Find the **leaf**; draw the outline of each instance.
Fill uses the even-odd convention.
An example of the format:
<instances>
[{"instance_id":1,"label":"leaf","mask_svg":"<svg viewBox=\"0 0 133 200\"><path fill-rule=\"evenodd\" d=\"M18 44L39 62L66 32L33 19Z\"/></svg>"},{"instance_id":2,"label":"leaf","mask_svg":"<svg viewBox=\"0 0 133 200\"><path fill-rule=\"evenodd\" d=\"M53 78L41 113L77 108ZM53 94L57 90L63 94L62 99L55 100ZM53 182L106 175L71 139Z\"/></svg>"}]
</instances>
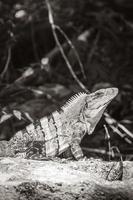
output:
<instances>
[{"instance_id":1,"label":"leaf","mask_svg":"<svg viewBox=\"0 0 133 200\"><path fill-rule=\"evenodd\" d=\"M30 66L27 70L26 69L22 75L23 78L30 76L34 73L34 71Z\"/></svg>"},{"instance_id":2,"label":"leaf","mask_svg":"<svg viewBox=\"0 0 133 200\"><path fill-rule=\"evenodd\" d=\"M26 16L26 11L24 10L20 10L15 13L15 17L18 19L23 18Z\"/></svg>"},{"instance_id":3,"label":"leaf","mask_svg":"<svg viewBox=\"0 0 133 200\"><path fill-rule=\"evenodd\" d=\"M20 120L22 119L22 115L20 111L16 110L13 110L13 115Z\"/></svg>"},{"instance_id":4,"label":"leaf","mask_svg":"<svg viewBox=\"0 0 133 200\"><path fill-rule=\"evenodd\" d=\"M3 113L5 114L3 115L2 115L0 119L0 123L2 123L8 119L12 117L12 114Z\"/></svg>"},{"instance_id":5,"label":"leaf","mask_svg":"<svg viewBox=\"0 0 133 200\"><path fill-rule=\"evenodd\" d=\"M30 113L24 112L25 115L27 119L29 119L30 122L33 122L34 121L30 115L28 114Z\"/></svg>"}]
</instances>

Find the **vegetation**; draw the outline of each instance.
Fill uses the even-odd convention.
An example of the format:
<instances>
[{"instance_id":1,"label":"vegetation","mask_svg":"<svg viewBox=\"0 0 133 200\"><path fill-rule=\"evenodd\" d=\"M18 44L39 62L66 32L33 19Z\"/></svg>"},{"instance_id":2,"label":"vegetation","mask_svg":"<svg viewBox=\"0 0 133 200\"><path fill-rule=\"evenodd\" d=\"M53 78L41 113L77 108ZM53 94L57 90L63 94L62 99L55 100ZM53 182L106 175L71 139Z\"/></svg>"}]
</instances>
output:
<instances>
[{"instance_id":1,"label":"vegetation","mask_svg":"<svg viewBox=\"0 0 133 200\"><path fill-rule=\"evenodd\" d=\"M9 139L13 135L15 131L23 127L34 119L41 117L49 113L63 104L68 97L79 91L93 91L100 88L115 86L120 90L119 94L108 110L94 134L91 138L85 138L83 142L84 149L86 154L93 153L99 155L107 153L101 150L109 148L109 143L118 148L116 155L120 152L126 160L133 160L133 86L133 66L133 17L132 13L133 3L129 0L115 0L111 1L99 0L92 1L70 0L60 0L19 0L13 1L7 0L5 1L0 1L0 81L0 100L1 110L0 139ZM107 128L102 128L105 123ZM94 145L96 149L91 149Z\"/></svg>"}]
</instances>

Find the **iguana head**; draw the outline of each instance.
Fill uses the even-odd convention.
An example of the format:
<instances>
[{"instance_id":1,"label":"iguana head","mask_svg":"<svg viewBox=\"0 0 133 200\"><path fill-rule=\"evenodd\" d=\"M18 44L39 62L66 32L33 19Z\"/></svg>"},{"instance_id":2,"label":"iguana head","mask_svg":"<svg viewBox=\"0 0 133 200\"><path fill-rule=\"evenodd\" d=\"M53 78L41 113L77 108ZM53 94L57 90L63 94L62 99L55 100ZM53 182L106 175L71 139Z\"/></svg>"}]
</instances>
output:
<instances>
[{"instance_id":1,"label":"iguana head","mask_svg":"<svg viewBox=\"0 0 133 200\"><path fill-rule=\"evenodd\" d=\"M105 89L101 89L93 93L87 95L85 99L85 103L81 112L82 112L82 116L86 123L88 127L88 134L90 134L92 133L94 129L101 117L104 111L108 105L112 100L118 93L118 89L116 88L109 88Z\"/></svg>"},{"instance_id":2,"label":"iguana head","mask_svg":"<svg viewBox=\"0 0 133 200\"><path fill-rule=\"evenodd\" d=\"M73 121L74 119L79 120L86 124L88 134L91 134L93 131L96 125L100 119L104 111L108 105L117 94L118 93L118 89L116 88L108 88L106 89L101 89L95 92L89 94L85 93L79 93L71 97L61 109L61 118L67 121Z\"/></svg>"}]
</instances>

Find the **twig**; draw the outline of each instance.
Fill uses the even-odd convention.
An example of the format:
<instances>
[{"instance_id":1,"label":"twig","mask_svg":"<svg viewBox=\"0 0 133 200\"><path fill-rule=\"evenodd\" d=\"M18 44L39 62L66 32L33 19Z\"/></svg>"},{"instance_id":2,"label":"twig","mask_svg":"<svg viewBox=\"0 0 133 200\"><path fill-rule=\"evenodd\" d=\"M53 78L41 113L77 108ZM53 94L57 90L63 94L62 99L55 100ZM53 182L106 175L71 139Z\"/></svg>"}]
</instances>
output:
<instances>
[{"instance_id":1,"label":"twig","mask_svg":"<svg viewBox=\"0 0 133 200\"><path fill-rule=\"evenodd\" d=\"M112 156L112 153L110 152L106 152L106 150L105 149L101 149L97 148L99 149L94 148L82 147L83 151L87 152L88 154L92 153L97 154L108 155ZM127 154L124 153L122 154L121 155L121 156L126 157L128 154L129 156L133 154L129 154L125 153ZM119 155L116 151L115 156L116 157L120 158L119 157Z\"/></svg>"},{"instance_id":2,"label":"twig","mask_svg":"<svg viewBox=\"0 0 133 200\"><path fill-rule=\"evenodd\" d=\"M119 123L117 123L118 127L120 128L128 135L133 139L133 133L130 132L126 127Z\"/></svg>"},{"instance_id":3,"label":"twig","mask_svg":"<svg viewBox=\"0 0 133 200\"><path fill-rule=\"evenodd\" d=\"M133 139L133 134L125 127L119 123L114 119L106 112L107 113L104 113L105 120L109 126L113 131L114 132L116 132L119 136L120 134L120 137L124 138L127 143L132 144L132 140L131 140L127 137L131 137L129 138ZM121 128L124 132L123 134L118 128Z\"/></svg>"},{"instance_id":4,"label":"twig","mask_svg":"<svg viewBox=\"0 0 133 200\"><path fill-rule=\"evenodd\" d=\"M35 37L34 32L34 28L33 19L31 19L31 24L30 22L31 26L31 38L32 42L33 50L34 55L37 62L39 61L39 58L36 46Z\"/></svg>"},{"instance_id":5,"label":"twig","mask_svg":"<svg viewBox=\"0 0 133 200\"><path fill-rule=\"evenodd\" d=\"M59 40L56 33L56 27L54 23L53 15L52 14L52 10L50 4L48 0L46 0L47 9L48 9L49 22L51 26L54 38L56 43L59 48L63 58L64 58L65 61L74 79L84 91L88 92L87 88L86 88L78 78L74 72L66 56Z\"/></svg>"},{"instance_id":6,"label":"twig","mask_svg":"<svg viewBox=\"0 0 133 200\"><path fill-rule=\"evenodd\" d=\"M106 125L104 125L105 133L105 139L107 142L107 146L109 147L106 148L106 152L111 152L111 149L110 136ZM109 159L109 162L111 157L109 153L108 155L108 161Z\"/></svg>"},{"instance_id":7,"label":"twig","mask_svg":"<svg viewBox=\"0 0 133 200\"><path fill-rule=\"evenodd\" d=\"M110 178L114 178L115 176L115 180L122 180L123 174L123 159L119 149L117 146L112 146L111 149L113 152L114 154L114 150L116 150L120 160L118 164L116 165L114 162L110 169L106 177L106 180L110 180Z\"/></svg>"},{"instance_id":8,"label":"twig","mask_svg":"<svg viewBox=\"0 0 133 200\"><path fill-rule=\"evenodd\" d=\"M98 31L96 35L95 39L93 43L93 45L90 51L88 59L88 63L90 63L92 58L97 46L98 40L99 42L100 35L100 31Z\"/></svg>"},{"instance_id":9,"label":"twig","mask_svg":"<svg viewBox=\"0 0 133 200\"><path fill-rule=\"evenodd\" d=\"M116 150L118 155L119 155L120 160L123 164L123 160L122 155L118 147L116 146L112 146L111 148L112 152L114 150Z\"/></svg>"},{"instance_id":10,"label":"twig","mask_svg":"<svg viewBox=\"0 0 133 200\"><path fill-rule=\"evenodd\" d=\"M50 61L56 56L58 56L56 55L60 53L59 47L57 46L55 47L47 54L46 55L45 57L49 59ZM88 37L90 33L88 30L84 32L77 37L77 40L82 41L86 41L87 37ZM66 42L62 44L62 47L65 52L68 48L68 42ZM73 43L72 41L71 43Z\"/></svg>"},{"instance_id":11,"label":"twig","mask_svg":"<svg viewBox=\"0 0 133 200\"><path fill-rule=\"evenodd\" d=\"M11 45L10 47L9 45L8 50L7 60L4 68L3 71L2 71L0 76L2 77L0 78L3 78L8 69L11 58Z\"/></svg>"},{"instance_id":12,"label":"twig","mask_svg":"<svg viewBox=\"0 0 133 200\"><path fill-rule=\"evenodd\" d=\"M79 65L81 69L81 71L83 75L84 79L86 79L85 73L84 72L84 68L79 56L73 44L66 34L65 33L59 26L55 25L55 27L58 31L59 29L59 31L64 37L69 45L73 51L78 61Z\"/></svg>"}]
</instances>

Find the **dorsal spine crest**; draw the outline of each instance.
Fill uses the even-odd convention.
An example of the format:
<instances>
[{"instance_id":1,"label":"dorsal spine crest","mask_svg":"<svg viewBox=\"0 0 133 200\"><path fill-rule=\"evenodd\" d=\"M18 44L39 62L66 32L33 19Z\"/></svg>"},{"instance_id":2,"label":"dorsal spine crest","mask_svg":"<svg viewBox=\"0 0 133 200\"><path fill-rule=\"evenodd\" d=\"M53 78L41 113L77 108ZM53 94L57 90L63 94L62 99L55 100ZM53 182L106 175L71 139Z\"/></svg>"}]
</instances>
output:
<instances>
[{"instance_id":1,"label":"dorsal spine crest","mask_svg":"<svg viewBox=\"0 0 133 200\"><path fill-rule=\"evenodd\" d=\"M87 96L87 93L81 92L79 92L79 93L72 96L61 108L63 110L68 108L72 106L73 105L74 105L82 98Z\"/></svg>"}]
</instances>

